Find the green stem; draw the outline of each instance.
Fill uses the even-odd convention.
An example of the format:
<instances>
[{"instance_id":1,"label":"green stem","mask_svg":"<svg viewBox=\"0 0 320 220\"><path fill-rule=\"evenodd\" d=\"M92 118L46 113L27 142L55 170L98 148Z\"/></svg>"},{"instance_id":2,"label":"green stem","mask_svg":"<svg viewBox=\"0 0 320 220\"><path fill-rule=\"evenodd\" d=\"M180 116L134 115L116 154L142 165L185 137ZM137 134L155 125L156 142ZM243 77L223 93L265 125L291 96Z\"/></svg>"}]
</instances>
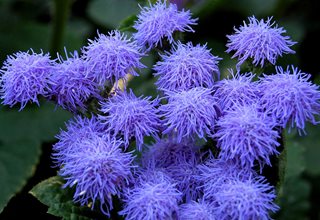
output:
<instances>
[{"instance_id":1,"label":"green stem","mask_svg":"<svg viewBox=\"0 0 320 220\"><path fill-rule=\"evenodd\" d=\"M58 52L62 52L63 50L63 43L66 25L69 13L70 12L71 0L54 0L54 4L53 23L53 30L51 42L51 46L50 50L51 54L55 54Z\"/></svg>"}]
</instances>

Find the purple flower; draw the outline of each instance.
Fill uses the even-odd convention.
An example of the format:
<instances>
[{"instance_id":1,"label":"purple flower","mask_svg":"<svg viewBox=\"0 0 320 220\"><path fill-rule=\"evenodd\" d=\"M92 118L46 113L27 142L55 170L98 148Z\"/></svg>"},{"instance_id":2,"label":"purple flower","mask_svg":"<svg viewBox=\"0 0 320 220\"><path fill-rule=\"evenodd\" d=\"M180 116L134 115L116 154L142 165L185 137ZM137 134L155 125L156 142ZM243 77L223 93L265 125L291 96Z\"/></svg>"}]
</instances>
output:
<instances>
[{"instance_id":1,"label":"purple flower","mask_svg":"<svg viewBox=\"0 0 320 220\"><path fill-rule=\"evenodd\" d=\"M140 151L144 140L143 141L144 136L151 136L158 139L158 132L161 125L158 116L158 111L156 107L160 101L157 99L150 101L151 97L141 98L143 97L136 97L133 93L131 89L129 93L124 92L120 92L111 98L106 101L101 103L101 111L106 115L100 116L101 121L105 124L107 131L115 135L123 135L126 148L129 144L130 138L135 137L137 147Z\"/></svg>"},{"instance_id":2,"label":"purple flower","mask_svg":"<svg viewBox=\"0 0 320 220\"><path fill-rule=\"evenodd\" d=\"M245 180L249 178L249 176L254 174L254 171L247 167L243 167L237 162L233 160L216 159L212 156L210 156L207 161L203 164L198 165L199 175L197 178L200 186L204 192L203 198L209 202L215 201L215 194L223 184L227 183L230 179L235 179Z\"/></svg>"},{"instance_id":3,"label":"purple flower","mask_svg":"<svg viewBox=\"0 0 320 220\"><path fill-rule=\"evenodd\" d=\"M212 220L216 219L214 213L214 209L208 204L203 200L202 200L199 202L191 201L187 203L180 205L178 217L178 219L183 220Z\"/></svg>"},{"instance_id":4,"label":"purple flower","mask_svg":"<svg viewBox=\"0 0 320 220\"><path fill-rule=\"evenodd\" d=\"M174 31L182 31L195 32L189 25L195 25L197 20L198 19L192 19L190 11L179 11L176 5L171 3L167 4L165 0L158 0L155 4L142 8L137 20L133 27L138 31L133 36L137 41L139 45L147 47L147 50L157 46L158 44L162 45L162 39L166 37L171 44L174 40L172 36Z\"/></svg>"},{"instance_id":5,"label":"purple flower","mask_svg":"<svg viewBox=\"0 0 320 220\"><path fill-rule=\"evenodd\" d=\"M177 162L172 164L163 170L169 175L167 176L171 177L176 184L176 188L181 192L182 192L182 197L186 200L184 201L188 202L192 200L197 200L202 195L202 191L200 188L200 183L197 178L198 175L199 177L199 170L197 166L200 162L199 158L194 152L193 157L190 158L184 157L177 158Z\"/></svg>"},{"instance_id":6,"label":"purple flower","mask_svg":"<svg viewBox=\"0 0 320 220\"><path fill-rule=\"evenodd\" d=\"M191 42L184 44L178 42L175 48L170 51L172 52L161 55L163 61L160 61L155 65L154 70L156 71L155 76L160 76L156 84L160 90L167 90L171 91L182 90L188 90L195 87L201 87L212 88L214 81L220 79L220 73L218 67L218 63L221 58L214 56L210 53L210 50L206 49L206 45L202 46L199 45L193 46Z\"/></svg>"},{"instance_id":7,"label":"purple flower","mask_svg":"<svg viewBox=\"0 0 320 220\"><path fill-rule=\"evenodd\" d=\"M276 147L280 145L277 141L279 137L278 132L273 129L275 125L272 119L266 116L266 114L258 110L256 104L251 106L237 106L234 110L228 111L226 115L218 120L217 125L217 131L214 136L217 141L217 146L221 150L219 155L221 158L226 160L231 159L236 159L244 166L248 165L252 167L254 165L254 161L258 161L261 167L265 164L271 165L269 158L269 155L278 154Z\"/></svg>"},{"instance_id":8,"label":"purple flower","mask_svg":"<svg viewBox=\"0 0 320 220\"><path fill-rule=\"evenodd\" d=\"M195 135L202 139L207 135L211 136L213 133L213 131L218 112L216 99L211 95L212 91L209 89L198 87L187 91L175 92L167 92L168 104L160 106L160 110L164 119L164 125L166 128L163 132L163 134L172 134L176 136L178 142L181 142L182 139L189 138L193 139Z\"/></svg>"},{"instance_id":9,"label":"purple flower","mask_svg":"<svg viewBox=\"0 0 320 220\"><path fill-rule=\"evenodd\" d=\"M194 200L200 197L201 192L198 188L198 182L195 178L198 174L197 164L201 161L200 147L196 147L191 143L179 143L173 138L169 139L164 139L160 140L150 147L147 151L142 153L142 166L148 169L159 169L170 177L176 184L177 189L182 192L182 197L188 201L192 199Z\"/></svg>"},{"instance_id":10,"label":"purple flower","mask_svg":"<svg viewBox=\"0 0 320 220\"><path fill-rule=\"evenodd\" d=\"M0 80L1 89L0 90L0 98L3 99L2 104L7 105L11 107L18 103L21 105L20 110L24 108L29 101L35 103L39 106L38 95L47 96L48 92L49 78L53 68L53 61L50 60L49 54L43 54L42 51L39 55L31 50L26 52L18 52L12 55L8 56L0 72L1 73Z\"/></svg>"},{"instance_id":11,"label":"purple flower","mask_svg":"<svg viewBox=\"0 0 320 220\"><path fill-rule=\"evenodd\" d=\"M227 35L229 41L226 46L228 47L226 52L231 53L229 52L236 51L232 58L238 57L239 60L237 69L239 69L240 65L248 59L252 59L253 64L256 66L260 64L262 68L266 60L275 65L277 57L283 54L295 53L290 47L297 43L292 41L291 42L290 37L281 35L286 32L282 27L280 28L272 22L272 18L268 18L265 22L262 18L260 21L253 16L248 18L249 20L249 24L243 23L245 24L238 29L234 28L235 34L231 35Z\"/></svg>"},{"instance_id":12,"label":"purple flower","mask_svg":"<svg viewBox=\"0 0 320 220\"><path fill-rule=\"evenodd\" d=\"M66 131L61 130L59 134L55 137L59 140L57 143L53 145L53 158L55 162L60 167L65 161L69 159L68 156L77 153L78 149L77 145L78 145L84 140L90 139L92 137L99 136L103 136L102 126L95 116L93 116L89 119L80 117L81 116L76 116L66 124Z\"/></svg>"},{"instance_id":13,"label":"purple flower","mask_svg":"<svg viewBox=\"0 0 320 220\"><path fill-rule=\"evenodd\" d=\"M179 162L182 158L186 160L190 160L195 157L195 155L199 156L198 148L191 144L182 143L178 143L173 137L169 139L162 139L158 141L151 146L149 146L149 149L142 154L142 166L152 168L166 168L173 164L179 164Z\"/></svg>"},{"instance_id":14,"label":"purple flower","mask_svg":"<svg viewBox=\"0 0 320 220\"><path fill-rule=\"evenodd\" d=\"M144 66L140 61L143 54L139 52L139 48L136 43L126 38L126 36L118 31L111 31L108 36L102 34L98 34L98 38L94 40L89 40L89 45L83 49L84 58L86 61L89 68L88 77L93 77L99 84L103 86L106 82L110 81L112 83L120 79L121 78L125 78L126 74L130 73L132 75L137 76L138 74L135 70L135 68L143 68Z\"/></svg>"},{"instance_id":15,"label":"purple flower","mask_svg":"<svg viewBox=\"0 0 320 220\"><path fill-rule=\"evenodd\" d=\"M100 98L99 92L98 85L92 77L87 76L87 64L83 59L79 58L78 54L75 52L73 56L64 60L60 56L60 63L56 65L54 73L52 76L53 85L51 86L51 90L50 95L56 99L57 104L63 108L71 111L76 112L78 108L81 110L85 110L86 108L85 102L91 97Z\"/></svg>"},{"instance_id":16,"label":"purple flower","mask_svg":"<svg viewBox=\"0 0 320 220\"><path fill-rule=\"evenodd\" d=\"M170 179L163 174L161 176L159 172L155 174L157 175L152 175L147 178L142 178L143 180L136 183L134 187L125 191L124 196L124 206L123 210L118 213L121 215L125 215L127 220L142 220L146 219L150 220L167 219L174 219L178 211L178 203L181 199L181 194L170 181Z\"/></svg>"},{"instance_id":17,"label":"purple flower","mask_svg":"<svg viewBox=\"0 0 320 220\"><path fill-rule=\"evenodd\" d=\"M274 188L267 183L263 177L251 177L247 180L233 179L227 182L220 187L218 192L215 195L217 199L216 199L214 207L215 213L217 219L225 220L248 219L258 219L265 220L270 219L269 212L275 212L280 208L273 202L276 197Z\"/></svg>"},{"instance_id":18,"label":"purple flower","mask_svg":"<svg viewBox=\"0 0 320 220\"><path fill-rule=\"evenodd\" d=\"M99 201L101 211L106 215L109 216L109 211L113 209L112 196L120 196L121 191L123 188L128 186L129 182L132 178L131 168L133 167L132 162L134 158L130 153L123 153L121 150L121 146L124 142L111 138L109 135L103 136L92 134L81 140L82 142L78 141L71 147L75 148L72 153L66 154L63 157L61 169L59 173L66 181L65 187L75 187L74 201L78 202L82 205L87 205L92 204L92 209L93 209L96 201Z\"/></svg>"},{"instance_id":19,"label":"purple flower","mask_svg":"<svg viewBox=\"0 0 320 220\"><path fill-rule=\"evenodd\" d=\"M215 91L214 96L217 97L218 102L222 111L225 112L234 108L234 106L245 105L249 105L253 104L257 102L259 97L259 93L258 86L256 82L252 82L254 75L251 73L246 73L242 75L238 72L235 76L231 70L232 79L224 79L218 82L214 85Z\"/></svg>"},{"instance_id":20,"label":"purple flower","mask_svg":"<svg viewBox=\"0 0 320 220\"><path fill-rule=\"evenodd\" d=\"M260 79L260 88L262 95L261 100L261 104L266 110L277 122L283 129L287 125L291 128L296 127L299 132L304 131L305 124L306 120L316 125L315 115L319 115L320 109L320 94L318 86L310 82L311 75L302 72L293 66L289 67L289 65L285 71L282 67L276 67L276 75L264 75L264 77Z\"/></svg>"}]
</instances>

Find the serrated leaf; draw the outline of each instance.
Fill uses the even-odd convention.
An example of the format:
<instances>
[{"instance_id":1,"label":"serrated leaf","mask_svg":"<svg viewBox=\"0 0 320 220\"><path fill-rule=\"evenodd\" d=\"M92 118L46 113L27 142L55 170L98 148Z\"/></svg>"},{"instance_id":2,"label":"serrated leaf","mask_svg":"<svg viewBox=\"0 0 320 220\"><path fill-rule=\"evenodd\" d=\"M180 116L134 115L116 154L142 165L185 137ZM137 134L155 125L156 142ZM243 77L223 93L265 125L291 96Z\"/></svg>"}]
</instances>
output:
<instances>
[{"instance_id":1,"label":"serrated leaf","mask_svg":"<svg viewBox=\"0 0 320 220\"><path fill-rule=\"evenodd\" d=\"M106 219L106 217L99 213L91 210L91 209L85 206L80 207L73 202L72 199L73 192L68 188L63 189L64 182L62 178L58 176L54 176L37 184L37 185L29 192L41 202L49 207L48 209L48 213L56 216L61 217L64 219L81 219L85 220L94 219Z\"/></svg>"},{"instance_id":2,"label":"serrated leaf","mask_svg":"<svg viewBox=\"0 0 320 220\"><path fill-rule=\"evenodd\" d=\"M88 13L91 18L100 24L104 25L111 29L117 28L120 24L121 21L128 17L128 15L137 14L139 10L139 8L137 2L130 0L93 0L90 4L88 9Z\"/></svg>"},{"instance_id":3,"label":"serrated leaf","mask_svg":"<svg viewBox=\"0 0 320 220\"><path fill-rule=\"evenodd\" d=\"M44 103L39 107L33 105L19 112L17 109L13 109L5 108L1 105L0 112L0 140L7 141L17 140L26 138L31 139L42 141L49 141L54 140L54 136L59 132L60 127L64 126L64 122L66 122L71 116L70 112L65 111L60 108L56 108L54 104L50 103Z\"/></svg>"},{"instance_id":4,"label":"serrated leaf","mask_svg":"<svg viewBox=\"0 0 320 220\"><path fill-rule=\"evenodd\" d=\"M7 203L14 194L21 190L21 189L25 184L28 178L32 176L35 170L40 154L41 150L41 146L40 142L29 139L20 139L22 140L7 142L0 142L0 183L1 188L0 193L0 213Z\"/></svg>"}]
</instances>

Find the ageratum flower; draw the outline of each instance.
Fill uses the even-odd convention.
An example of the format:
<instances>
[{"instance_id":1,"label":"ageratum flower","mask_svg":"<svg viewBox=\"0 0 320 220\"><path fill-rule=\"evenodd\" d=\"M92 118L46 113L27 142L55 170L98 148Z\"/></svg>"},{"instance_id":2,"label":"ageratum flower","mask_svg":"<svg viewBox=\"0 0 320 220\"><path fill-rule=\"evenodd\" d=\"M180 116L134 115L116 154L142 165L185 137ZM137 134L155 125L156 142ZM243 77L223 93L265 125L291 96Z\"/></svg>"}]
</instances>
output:
<instances>
[{"instance_id":1,"label":"ageratum flower","mask_svg":"<svg viewBox=\"0 0 320 220\"><path fill-rule=\"evenodd\" d=\"M247 167L242 167L239 163L234 160L230 160L216 159L212 156L210 156L207 161L203 164L198 164L199 175L197 179L201 188L203 191L203 198L207 201L211 203L216 201L215 194L223 184L227 183L230 179L237 179L244 180L248 179L250 175L254 175L254 171Z\"/></svg>"},{"instance_id":2,"label":"ageratum flower","mask_svg":"<svg viewBox=\"0 0 320 220\"><path fill-rule=\"evenodd\" d=\"M67 122L66 125L66 131L61 130L59 134L55 137L58 139L57 143L53 145L53 158L55 162L58 166L62 166L69 158L69 156L75 153L78 149L77 145L81 143L84 140L89 139L96 136L102 136L104 132L103 131L102 126L95 116L93 116L89 119L90 118L85 118L77 116Z\"/></svg>"},{"instance_id":3,"label":"ageratum flower","mask_svg":"<svg viewBox=\"0 0 320 220\"><path fill-rule=\"evenodd\" d=\"M75 192L73 197L74 202L78 202L82 205L92 205L92 210L97 200L98 200L100 205L100 209L105 215L110 216L110 212L113 208L112 196L119 196L122 189L127 186L132 177L131 168L133 167L132 162L134 158L131 153L125 153L120 149L123 142L112 138L108 135L104 136L93 135L83 139L72 147L77 148L70 154L65 154L62 163L63 164L59 173L66 181L64 187L71 187L75 186Z\"/></svg>"},{"instance_id":4,"label":"ageratum flower","mask_svg":"<svg viewBox=\"0 0 320 220\"><path fill-rule=\"evenodd\" d=\"M170 178L171 177L176 184L176 188L182 193L182 198L184 198L186 202L199 199L202 194L202 190L200 189L200 185L198 179L197 181L197 176L199 176L199 170L197 166L201 161L199 159L195 153L194 153L192 158L186 158L182 157L178 158L176 163L171 164L171 165L164 169Z\"/></svg>"},{"instance_id":5,"label":"ageratum flower","mask_svg":"<svg viewBox=\"0 0 320 220\"><path fill-rule=\"evenodd\" d=\"M112 133L116 136L117 135L122 135L125 142L125 146L127 147L131 138L134 137L136 141L137 148L140 150L143 143L144 136L151 136L158 139L158 132L161 125L158 116L158 111L156 107L160 101L157 99L150 101L151 97L136 97L131 89L129 93L125 92L120 92L105 102L101 102L101 107L100 111L104 113L105 115L98 116L106 127L106 131Z\"/></svg>"},{"instance_id":6,"label":"ageratum flower","mask_svg":"<svg viewBox=\"0 0 320 220\"><path fill-rule=\"evenodd\" d=\"M163 61L158 61L154 68L155 72L156 70L155 76L159 76L158 80L156 84L160 90L167 90L171 91L188 90L195 87L201 87L212 88L214 81L220 79L220 73L218 67L218 63L221 58L214 56L210 53L210 50L206 49L206 45L202 46L199 45L193 46L191 42L184 44L178 42L176 46L169 52L161 56Z\"/></svg>"},{"instance_id":7,"label":"ageratum flower","mask_svg":"<svg viewBox=\"0 0 320 220\"><path fill-rule=\"evenodd\" d=\"M147 149L142 155L142 166L146 168L166 168L173 164L179 164L179 161L184 159L187 160L191 160L195 157L199 158L199 149L193 145L189 143L178 143L173 137L168 139L161 139L156 142Z\"/></svg>"},{"instance_id":8,"label":"ageratum flower","mask_svg":"<svg viewBox=\"0 0 320 220\"><path fill-rule=\"evenodd\" d=\"M195 146L191 143L179 143L173 138L168 139L162 139L150 146L148 150L142 154L142 167L153 170L158 169L167 174L176 184L177 189L182 192L182 197L188 201L192 199L195 200L200 196L200 190L198 190L198 182L195 178L198 174L197 164L201 161L200 148Z\"/></svg>"},{"instance_id":9,"label":"ageratum flower","mask_svg":"<svg viewBox=\"0 0 320 220\"><path fill-rule=\"evenodd\" d=\"M291 42L290 37L281 35L287 32L281 27L279 29L275 22L271 22L272 18L268 18L266 21L262 19L260 21L253 16L248 18L249 20L249 24L243 23L245 24L238 29L234 28L235 34L231 35L227 35L228 40L227 46L228 48L226 52L231 53L229 52L236 51L232 58L238 57L239 61L238 64L238 68L244 62L249 59L252 59L253 64L256 66L261 65L262 68L265 64L265 61L267 61L274 65L275 65L277 58L283 54L295 53L290 47L297 43L292 41Z\"/></svg>"},{"instance_id":10,"label":"ageratum flower","mask_svg":"<svg viewBox=\"0 0 320 220\"><path fill-rule=\"evenodd\" d=\"M304 131L306 121L316 124L315 115L319 115L320 111L320 96L319 87L311 82L310 81L311 75L306 73L302 72L293 66L288 66L286 70L281 67L276 67L276 75L264 75L264 77L260 79L260 88L262 95L261 100L261 104L266 110L277 122L281 127L285 128L287 125L291 128L296 127L299 132Z\"/></svg>"},{"instance_id":11,"label":"ageratum flower","mask_svg":"<svg viewBox=\"0 0 320 220\"><path fill-rule=\"evenodd\" d=\"M222 111L225 112L234 108L234 106L245 105L249 105L257 103L259 96L259 92L257 83L252 81L254 75L251 73L246 73L241 75L239 72L234 75L231 70L232 79L224 79L218 82L214 85L215 91L214 96L217 97L218 102Z\"/></svg>"},{"instance_id":12,"label":"ageratum flower","mask_svg":"<svg viewBox=\"0 0 320 220\"><path fill-rule=\"evenodd\" d=\"M178 219L181 220L212 220L216 219L214 214L214 210L208 203L203 200L202 200L199 202L193 201L180 205L179 210Z\"/></svg>"},{"instance_id":13,"label":"ageratum flower","mask_svg":"<svg viewBox=\"0 0 320 220\"><path fill-rule=\"evenodd\" d=\"M179 11L176 5L171 3L167 4L165 0L158 0L155 4L151 5L150 3L149 7L145 7L141 8L141 12L138 16L138 19L133 26L138 32L133 34L134 39L138 42L139 45L147 47L147 50L157 46L158 44L162 45L162 39L166 37L171 44L174 40L172 36L174 31L189 32L195 32L189 25L195 25L197 20L198 19L192 19L190 11Z\"/></svg>"},{"instance_id":14,"label":"ageratum flower","mask_svg":"<svg viewBox=\"0 0 320 220\"><path fill-rule=\"evenodd\" d=\"M157 174L146 177L141 178L134 186L134 187L124 192L124 205L123 210L118 213L121 215L126 215L125 219L130 220L143 220L174 219L177 213L179 208L178 203L181 199L181 193L175 188L175 184L172 184L169 177L166 177L165 174L160 175L158 171Z\"/></svg>"},{"instance_id":15,"label":"ageratum flower","mask_svg":"<svg viewBox=\"0 0 320 220\"><path fill-rule=\"evenodd\" d=\"M227 160L232 159L238 160L243 166L249 165L250 167L254 166L254 161L258 161L261 167L265 164L271 165L269 155L278 154L276 147L280 145L277 141L279 137L278 131L274 130L275 125L272 119L270 118L264 113L258 110L256 105L251 106L237 106L234 110L228 111L226 115L218 120L217 125L217 131L214 136L217 141L217 146L221 149L219 156L223 159Z\"/></svg>"},{"instance_id":16,"label":"ageratum flower","mask_svg":"<svg viewBox=\"0 0 320 220\"><path fill-rule=\"evenodd\" d=\"M163 132L163 134L172 134L176 136L178 142L182 142L182 139L189 138L193 139L196 135L200 138L206 138L206 135L212 136L215 123L218 113L217 104L217 100L211 95L212 91L209 89L198 87L187 91L175 92L167 92L168 104L160 106L160 110L164 119L164 125L166 128Z\"/></svg>"},{"instance_id":17,"label":"ageratum flower","mask_svg":"<svg viewBox=\"0 0 320 220\"><path fill-rule=\"evenodd\" d=\"M78 109L85 110L86 108L85 102L91 97L100 98L98 84L94 81L93 77L87 76L87 64L84 60L80 58L76 52L75 52L73 56L64 60L60 57L59 59L60 63L56 64L54 73L52 76L53 85L51 86L51 90L50 95L56 99L57 104L63 108L74 112Z\"/></svg>"},{"instance_id":18,"label":"ageratum flower","mask_svg":"<svg viewBox=\"0 0 320 220\"><path fill-rule=\"evenodd\" d=\"M273 202L276 197L274 187L270 186L263 177L251 177L247 180L234 179L227 182L220 187L219 191L215 194L216 200L214 207L215 213L217 219L225 220L250 219L261 219L265 220L270 219L269 212L275 212L280 208Z\"/></svg>"},{"instance_id":19,"label":"ageratum flower","mask_svg":"<svg viewBox=\"0 0 320 220\"><path fill-rule=\"evenodd\" d=\"M31 50L26 52L18 52L12 55L8 56L2 67L0 71L1 74L0 79L1 86L0 93L0 98L3 99L2 104L7 105L11 107L18 103L21 105L20 110L24 108L29 101L35 103L39 106L38 95L47 96L49 90L48 86L50 83L49 78L53 68L53 61L50 60L49 54L45 54L42 52L38 54Z\"/></svg>"},{"instance_id":20,"label":"ageratum flower","mask_svg":"<svg viewBox=\"0 0 320 220\"><path fill-rule=\"evenodd\" d=\"M125 77L129 72L132 75L137 76L138 74L135 70L135 68L143 68L144 66L140 61L142 55L139 51L139 47L133 42L129 39L123 34L118 31L110 31L108 36L103 34L98 34L98 38L94 40L89 40L89 45L83 48L84 58L89 68L88 77L93 77L99 84L103 86L106 82L110 81L111 83Z\"/></svg>"}]
</instances>

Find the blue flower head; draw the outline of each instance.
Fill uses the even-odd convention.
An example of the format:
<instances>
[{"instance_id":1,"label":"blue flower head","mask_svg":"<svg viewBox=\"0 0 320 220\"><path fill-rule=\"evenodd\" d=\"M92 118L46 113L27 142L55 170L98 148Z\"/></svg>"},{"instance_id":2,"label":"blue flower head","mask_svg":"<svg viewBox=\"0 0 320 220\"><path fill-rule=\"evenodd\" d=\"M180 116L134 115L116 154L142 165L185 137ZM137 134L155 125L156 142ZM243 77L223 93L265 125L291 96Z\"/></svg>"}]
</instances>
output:
<instances>
[{"instance_id":1,"label":"blue flower head","mask_svg":"<svg viewBox=\"0 0 320 220\"><path fill-rule=\"evenodd\" d=\"M58 105L65 109L75 112L79 109L80 110L85 110L86 108L85 102L91 97L100 98L98 84L94 81L93 77L87 76L87 71L88 67L86 62L77 55L76 51L73 56L64 60L60 57L60 63L56 64L54 72L52 76L53 85L51 87L50 95L55 99Z\"/></svg>"},{"instance_id":2,"label":"blue flower head","mask_svg":"<svg viewBox=\"0 0 320 220\"><path fill-rule=\"evenodd\" d=\"M232 35L227 35L229 41L226 46L228 47L226 52L231 53L229 52L236 51L232 58L238 57L239 61L238 63L238 67L248 59L252 59L253 64L256 66L261 65L262 68L265 64L265 60L274 65L275 65L277 58L283 54L295 53L290 47L297 43L292 41L291 42L290 37L281 35L286 32L282 27L280 28L272 22L272 18L268 18L266 21L262 19L260 21L253 16L248 18L249 20L249 24L243 23L245 24L238 29L235 28L235 33Z\"/></svg>"},{"instance_id":3,"label":"blue flower head","mask_svg":"<svg viewBox=\"0 0 320 220\"><path fill-rule=\"evenodd\" d=\"M281 127L285 128L287 125L291 128L296 127L299 132L304 131L306 121L316 124L315 115L319 115L320 111L320 94L319 87L311 82L310 81L311 75L306 73L302 72L293 66L288 66L286 70L281 67L276 67L276 74L272 75L264 75L264 77L260 79L260 88L262 95L260 103Z\"/></svg>"},{"instance_id":4,"label":"blue flower head","mask_svg":"<svg viewBox=\"0 0 320 220\"><path fill-rule=\"evenodd\" d=\"M187 160L191 160L194 158L199 156L198 148L190 144L182 143L178 143L176 139L172 138L168 139L161 139L149 147L147 151L143 152L142 157L142 166L146 168L167 168L173 164L179 164L179 160L180 161L184 159Z\"/></svg>"},{"instance_id":5,"label":"blue flower head","mask_svg":"<svg viewBox=\"0 0 320 220\"><path fill-rule=\"evenodd\" d=\"M164 119L164 125L166 128L163 132L163 134L168 134L176 136L178 142L182 142L182 139L190 138L193 139L196 135L200 138L206 138L206 135L212 136L216 119L218 114L217 101L212 95L212 91L209 89L198 87L187 91L175 92L167 92L168 104L160 106L160 110Z\"/></svg>"},{"instance_id":6,"label":"blue flower head","mask_svg":"<svg viewBox=\"0 0 320 220\"><path fill-rule=\"evenodd\" d=\"M233 160L216 159L212 156L210 156L205 163L198 165L199 175L197 178L200 186L203 191L203 198L207 201L211 203L216 201L215 194L223 184L227 183L229 180L234 179L247 180L250 176L254 174L254 171L247 167L242 167L237 161Z\"/></svg>"},{"instance_id":7,"label":"blue flower head","mask_svg":"<svg viewBox=\"0 0 320 220\"><path fill-rule=\"evenodd\" d=\"M255 161L258 161L261 167L265 164L271 165L269 155L278 154L276 147L280 145L277 141L279 137L278 131L274 130L275 125L273 120L264 113L258 110L256 104L251 106L237 106L234 110L228 111L226 115L220 118L217 123L217 131L214 136L217 141L217 146L221 149L219 156L225 160L234 159L239 161L244 166L248 165L253 168Z\"/></svg>"},{"instance_id":8,"label":"blue flower head","mask_svg":"<svg viewBox=\"0 0 320 220\"><path fill-rule=\"evenodd\" d=\"M115 135L122 135L125 142L125 146L127 147L131 138L135 138L137 147L140 151L144 140L144 136L151 136L157 139L159 130L161 125L160 120L158 117L158 111L156 107L160 101L157 99L150 101L151 97L141 98L143 97L136 97L133 93L131 89L128 94L125 90L125 92L120 92L105 102L101 102L101 110L105 115L100 116L101 121L105 124L107 131Z\"/></svg>"},{"instance_id":9,"label":"blue flower head","mask_svg":"<svg viewBox=\"0 0 320 220\"><path fill-rule=\"evenodd\" d=\"M24 108L29 101L35 103L39 105L38 97L39 95L46 96L48 95L49 85L51 83L49 79L53 69L53 62L50 58L49 54L43 54L43 52L38 54L32 51L24 52L18 52L12 55L8 56L1 69L0 84L1 87L0 92L0 98L3 99L2 104L7 105L11 107L18 103L21 105L20 110Z\"/></svg>"},{"instance_id":10,"label":"blue flower head","mask_svg":"<svg viewBox=\"0 0 320 220\"><path fill-rule=\"evenodd\" d=\"M212 220L216 219L214 213L214 209L206 202L202 199L202 200L198 202L194 201L191 201L187 203L180 205L179 209L178 218L180 220Z\"/></svg>"},{"instance_id":11,"label":"blue flower head","mask_svg":"<svg viewBox=\"0 0 320 220\"><path fill-rule=\"evenodd\" d=\"M257 102L259 97L259 92L257 83L252 81L254 74L250 73L240 74L239 72L235 74L231 71L232 78L224 79L218 82L214 85L215 91L214 95L217 99L221 109L225 114L225 112L234 108L234 106L245 105L249 105L253 104Z\"/></svg>"},{"instance_id":12,"label":"blue flower head","mask_svg":"<svg viewBox=\"0 0 320 220\"><path fill-rule=\"evenodd\" d=\"M102 136L92 134L73 145L75 149L70 153L64 155L61 168L58 174L66 179L65 187L75 187L74 201L78 202L82 205L87 205L92 204L92 209L93 209L96 201L99 201L101 211L108 216L110 215L109 211L113 209L112 196L119 196L123 188L128 186L129 182L132 178L131 168L135 167L132 164L134 157L129 153L122 152L121 147L123 142L112 138L108 135Z\"/></svg>"},{"instance_id":13,"label":"blue flower head","mask_svg":"<svg viewBox=\"0 0 320 220\"><path fill-rule=\"evenodd\" d=\"M67 160L69 156L76 152L78 149L77 145L83 141L92 137L98 136L102 136L103 133L102 126L99 120L94 116L90 118L85 118L77 116L67 122L66 125L66 131L62 130L60 132L56 137L59 141L53 145L53 152L54 150L53 157L54 161L59 167Z\"/></svg>"},{"instance_id":14,"label":"blue flower head","mask_svg":"<svg viewBox=\"0 0 320 220\"><path fill-rule=\"evenodd\" d=\"M156 72L154 75L159 77L156 84L160 90L167 90L171 91L188 90L195 87L202 87L211 88L214 82L220 78L220 73L218 67L218 63L221 58L214 56L210 53L210 50L206 49L206 45L202 46L199 45L193 46L191 42L183 44L179 41L172 51L161 56L163 61L158 61L154 68Z\"/></svg>"},{"instance_id":15,"label":"blue flower head","mask_svg":"<svg viewBox=\"0 0 320 220\"><path fill-rule=\"evenodd\" d=\"M270 219L269 212L276 212L279 208L274 202L275 197L276 199L275 191L273 187L269 185L263 177L250 177L249 179L245 180L234 179L227 182L220 187L218 192L215 194L216 198L215 205L214 204L215 215L217 219L225 220L230 219L234 220L239 219L261 219L265 220Z\"/></svg>"},{"instance_id":16,"label":"blue flower head","mask_svg":"<svg viewBox=\"0 0 320 220\"><path fill-rule=\"evenodd\" d=\"M169 139L162 139L150 146L148 150L142 154L142 166L148 169L159 169L163 172L167 174L176 184L177 189L182 193L182 197L188 201L192 199L195 200L200 196L200 190L198 190L198 183L195 177L198 175L198 171L197 166L201 160L201 156L199 148L189 143L178 143L176 139L171 138Z\"/></svg>"},{"instance_id":17,"label":"blue flower head","mask_svg":"<svg viewBox=\"0 0 320 220\"><path fill-rule=\"evenodd\" d=\"M177 5L172 3L167 4L165 0L158 0L155 4L151 5L142 8L137 20L133 27L138 31L133 36L140 46L145 46L148 50L158 45L162 45L162 39L166 37L171 44L174 40L172 35L174 31L186 31L193 32L193 29L189 26L196 24L197 19L192 19L190 11L178 11Z\"/></svg>"},{"instance_id":18,"label":"blue flower head","mask_svg":"<svg viewBox=\"0 0 320 220\"><path fill-rule=\"evenodd\" d=\"M89 45L83 49L84 58L89 68L87 73L89 78L93 77L99 84L103 86L107 82L113 83L121 78L125 78L126 74L130 73L132 75L137 76L138 74L135 69L138 68L143 68L144 66L140 61L142 54L139 50L138 46L124 35L117 31L111 31L108 36L103 34L99 34L97 39L93 40L89 40Z\"/></svg>"},{"instance_id":19,"label":"blue flower head","mask_svg":"<svg viewBox=\"0 0 320 220\"><path fill-rule=\"evenodd\" d=\"M188 158L180 157L177 161L177 162L172 164L165 169L164 169L166 174L167 173L169 177L171 177L176 184L176 188L182 193L182 198L184 198L186 202L188 202L192 200L196 200L200 198L202 194L202 190L200 188L200 183L197 178L198 175L199 177L199 170L197 166L200 162L199 157L194 153L192 158Z\"/></svg>"},{"instance_id":20,"label":"blue flower head","mask_svg":"<svg viewBox=\"0 0 320 220\"><path fill-rule=\"evenodd\" d=\"M157 175L151 175L147 177L141 178L142 180L138 181L133 188L129 189L124 192L124 208L118 213L121 215L125 215L127 220L143 220L174 219L179 209L178 204L181 199L181 193L176 189L174 184L171 183L170 178L165 176L165 174L161 175L160 176L158 171Z\"/></svg>"}]
</instances>

